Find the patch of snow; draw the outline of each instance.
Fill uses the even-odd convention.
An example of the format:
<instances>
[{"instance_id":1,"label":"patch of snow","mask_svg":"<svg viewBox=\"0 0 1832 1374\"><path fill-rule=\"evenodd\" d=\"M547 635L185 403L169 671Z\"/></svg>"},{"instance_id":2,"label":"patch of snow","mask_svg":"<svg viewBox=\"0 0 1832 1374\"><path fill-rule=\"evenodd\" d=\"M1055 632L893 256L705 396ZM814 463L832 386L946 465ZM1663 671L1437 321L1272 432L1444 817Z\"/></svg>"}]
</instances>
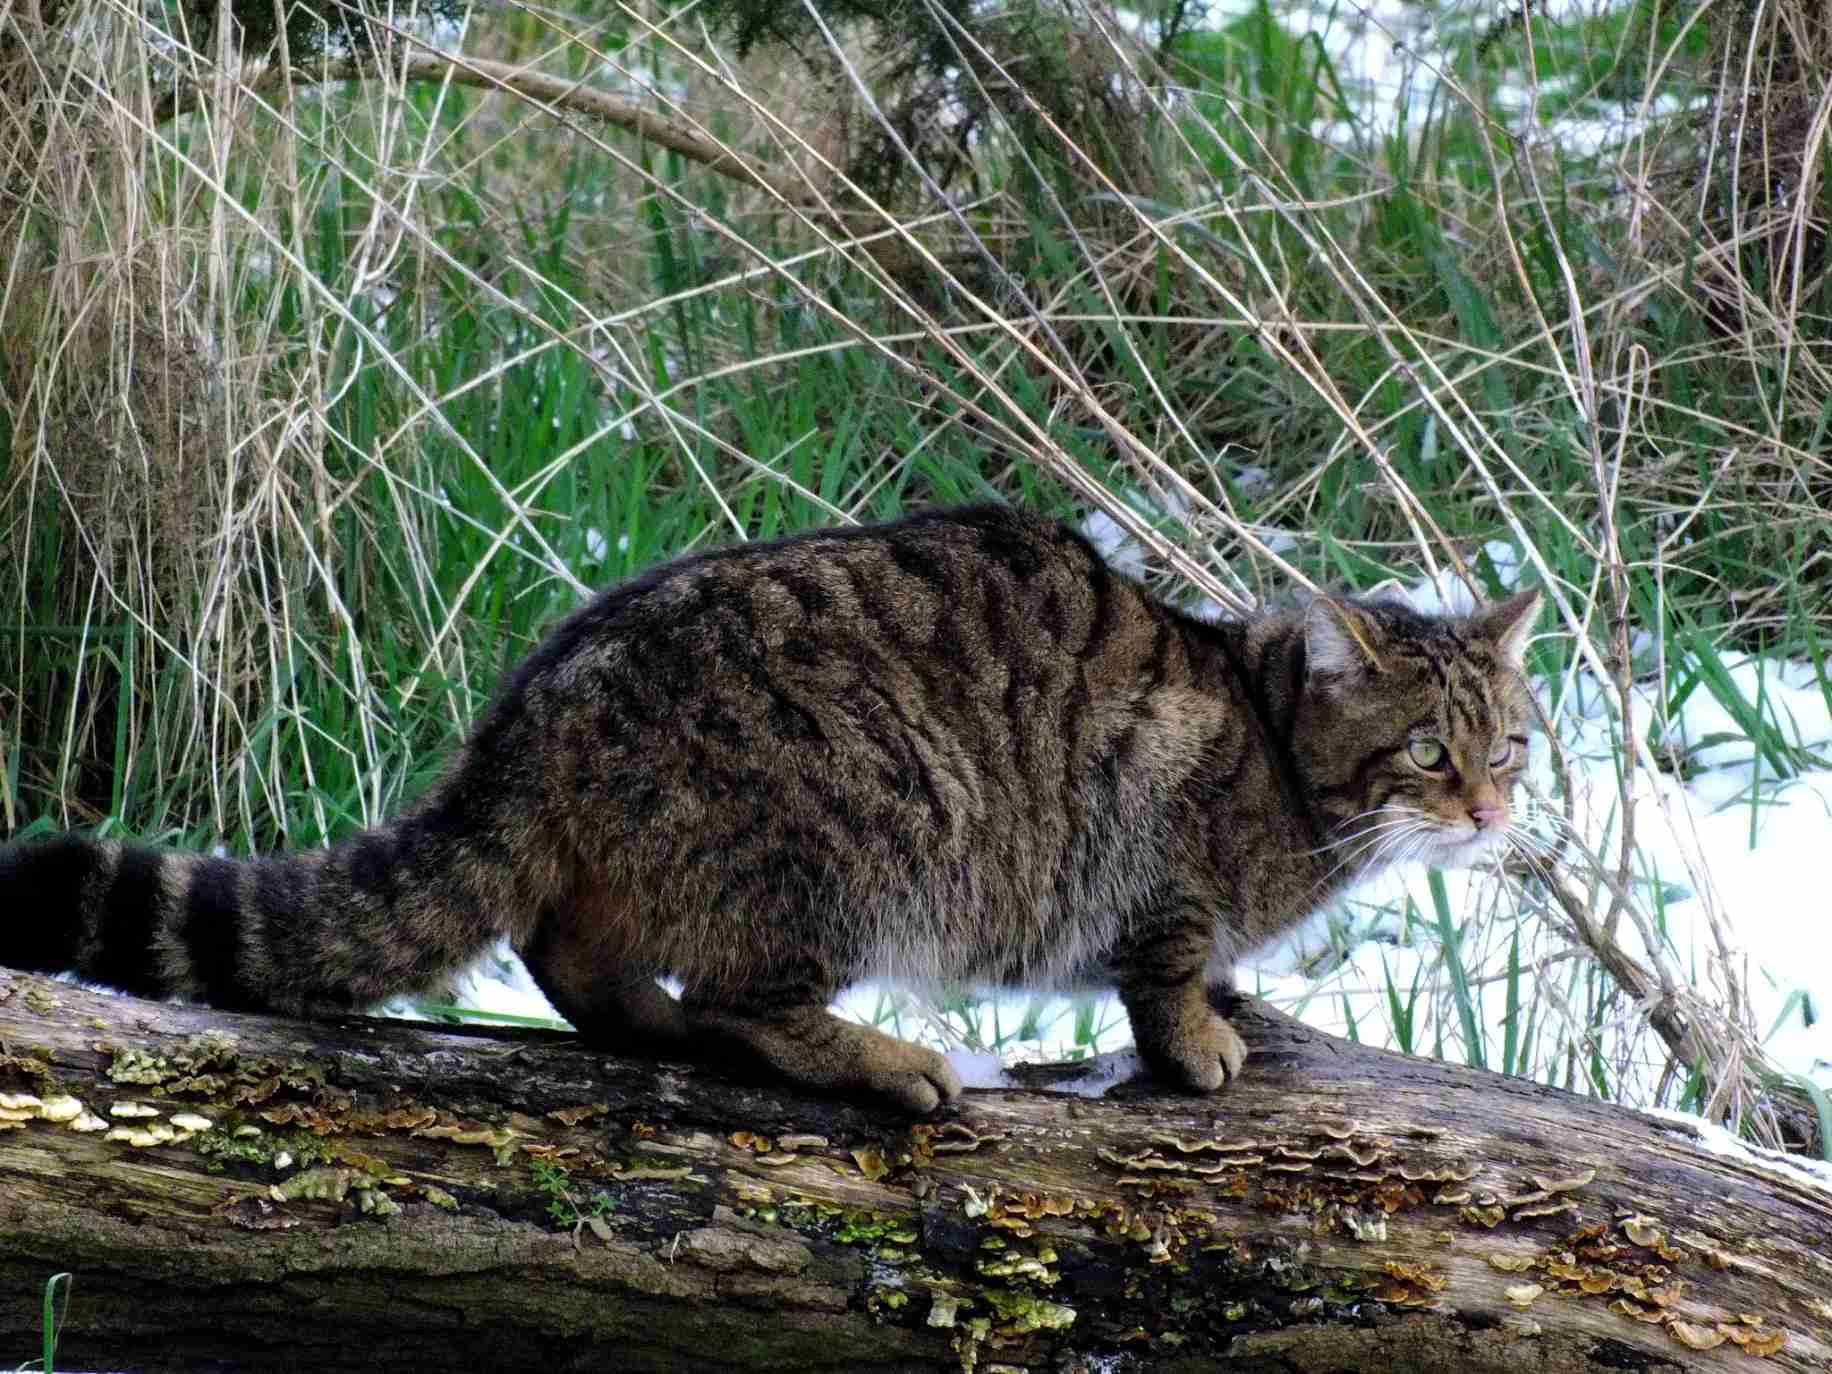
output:
<instances>
[{"instance_id":1,"label":"patch of snow","mask_svg":"<svg viewBox=\"0 0 1832 1374\"><path fill-rule=\"evenodd\" d=\"M1787 1181L1808 1186L1823 1191L1832 1192L1832 1161L1785 1153L1750 1145L1722 1127L1691 1114L1664 1109L1654 1109L1649 1114L1682 1126L1704 1152L1759 1168Z\"/></svg>"},{"instance_id":2,"label":"patch of snow","mask_svg":"<svg viewBox=\"0 0 1832 1374\"><path fill-rule=\"evenodd\" d=\"M1055 1085L1055 1090L1087 1098L1100 1098L1115 1085L1126 1082L1143 1072L1143 1063L1136 1052L1128 1047L1114 1052L1105 1054L1092 1062L1084 1073L1063 1079ZM1004 1086L1014 1086L1014 1081L1008 1078L1004 1082Z\"/></svg>"},{"instance_id":3,"label":"patch of snow","mask_svg":"<svg viewBox=\"0 0 1832 1374\"><path fill-rule=\"evenodd\" d=\"M1004 1073L1005 1063L999 1054L988 1051L971 1051L963 1049L954 1049L946 1052L945 1057L960 1076L964 1086L970 1088L996 1088L1009 1086Z\"/></svg>"},{"instance_id":4,"label":"patch of snow","mask_svg":"<svg viewBox=\"0 0 1832 1374\"><path fill-rule=\"evenodd\" d=\"M1084 536L1089 539L1106 563L1115 570L1134 578L1142 577L1145 570L1144 552L1140 545L1106 511L1095 511L1085 518L1080 527Z\"/></svg>"},{"instance_id":5,"label":"patch of snow","mask_svg":"<svg viewBox=\"0 0 1832 1374\"><path fill-rule=\"evenodd\" d=\"M1273 475L1270 469L1262 465L1249 463L1236 465L1232 476L1236 484L1244 494L1255 495L1270 493L1274 483Z\"/></svg>"},{"instance_id":6,"label":"patch of snow","mask_svg":"<svg viewBox=\"0 0 1832 1374\"><path fill-rule=\"evenodd\" d=\"M461 975L453 990L459 1004L493 1014L555 1020L563 1019L534 982L526 967L505 941L500 941L484 959Z\"/></svg>"},{"instance_id":7,"label":"patch of snow","mask_svg":"<svg viewBox=\"0 0 1832 1374\"><path fill-rule=\"evenodd\" d=\"M1758 713L1784 744L1822 754L1832 750L1832 704L1819 684L1811 663L1781 663L1748 655L1728 655L1722 663L1744 710ZM1702 682L1692 690L1679 715L1669 724L1666 741L1694 766L1713 769L1741 765L1750 781L1779 776L1773 759L1765 756L1728 705Z\"/></svg>"},{"instance_id":8,"label":"patch of snow","mask_svg":"<svg viewBox=\"0 0 1832 1374\"><path fill-rule=\"evenodd\" d=\"M1436 615L1466 615L1475 609L1476 600L1470 590L1453 568L1445 567L1434 577L1423 580L1405 591L1405 600L1422 613Z\"/></svg>"},{"instance_id":9,"label":"patch of snow","mask_svg":"<svg viewBox=\"0 0 1832 1374\"><path fill-rule=\"evenodd\" d=\"M1518 548L1511 542L1500 539L1492 539L1484 544L1484 553L1497 578L1506 589L1517 587L1524 561Z\"/></svg>"}]
</instances>

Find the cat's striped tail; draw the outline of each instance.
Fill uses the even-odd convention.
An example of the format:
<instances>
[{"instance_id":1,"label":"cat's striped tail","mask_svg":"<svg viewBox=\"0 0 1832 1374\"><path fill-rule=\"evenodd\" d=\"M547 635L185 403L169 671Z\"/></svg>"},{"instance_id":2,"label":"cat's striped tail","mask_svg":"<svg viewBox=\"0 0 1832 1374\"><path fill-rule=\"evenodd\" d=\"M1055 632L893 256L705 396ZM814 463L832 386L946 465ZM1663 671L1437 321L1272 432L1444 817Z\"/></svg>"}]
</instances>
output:
<instances>
[{"instance_id":1,"label":"cat's striped tail","mask_svg":"<svg viewBox=\"0 0 1832 1374\"><path fill-rule=\"evenodd\" d=\"M541 893L499 847L481 853L434 814L410 817L329 848L241 861L68 834L0 848L0 965L37 972L73 971L87 979L143 996L185 998L228 1009L310 1010L366 1006L393 994L425 987L475 959L496 937L525 932Z\"/></svg>"}]
</instances>

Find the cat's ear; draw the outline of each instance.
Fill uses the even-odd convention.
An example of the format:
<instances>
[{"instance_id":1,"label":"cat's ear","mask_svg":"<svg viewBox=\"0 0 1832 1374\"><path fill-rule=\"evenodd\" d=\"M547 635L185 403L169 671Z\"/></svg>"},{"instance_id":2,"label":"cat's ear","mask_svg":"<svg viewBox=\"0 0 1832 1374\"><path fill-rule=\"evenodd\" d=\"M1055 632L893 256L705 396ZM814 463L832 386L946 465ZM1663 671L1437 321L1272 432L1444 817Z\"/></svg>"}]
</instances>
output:
<instances>
[{"instance_id":1,"label":"cat's ear","mask_svg":"<svg viewBox=\"0 0 1832 1374\"><path fill-rule=\"evenodd\" d=\"M1307 672L1312 676L1349 677L1386 671L1378 650L1384 635L1376 619L1363 608L1353 603L1319 595L1312 600L1306 612L1305 631Z\"/></svg>"},{"instance_id":2,"label":"cat's ear","mask_svg":"<svg viewBox=\"0 0 1832 1374\"><path fill-rule=\"evenodd\" d=\"M1516 595L1476 613L1472 619L1474 627L1481 636L1497 645L1506 659L1517 672L1523 670L1526 651L1542 605L1541 593L1537 590L1530 590Z\"/></svg>"}]
</instances>

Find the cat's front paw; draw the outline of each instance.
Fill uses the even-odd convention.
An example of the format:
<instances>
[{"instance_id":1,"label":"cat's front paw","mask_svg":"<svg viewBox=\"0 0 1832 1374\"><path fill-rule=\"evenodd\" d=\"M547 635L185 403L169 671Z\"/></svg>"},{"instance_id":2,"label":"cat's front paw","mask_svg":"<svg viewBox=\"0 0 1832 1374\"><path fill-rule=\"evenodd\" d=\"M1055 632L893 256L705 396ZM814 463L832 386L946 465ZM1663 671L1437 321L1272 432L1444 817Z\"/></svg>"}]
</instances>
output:
<instances>
[{"instance_id":1,"label":"cat's front paw","mask_svg":"<svg viewBox=\"0 0 1832 1374\"><path fill-rule=\"evenodd\" d=\"M1240 1074L1248 1053L1247 1046L1228 1020L1205 1007L1201 1013L1188 1019L1178 1030L1166 1048L1171 1074L1189 1087L1202 1091L1216 1091Z\"/></svg>"}]
</instances>

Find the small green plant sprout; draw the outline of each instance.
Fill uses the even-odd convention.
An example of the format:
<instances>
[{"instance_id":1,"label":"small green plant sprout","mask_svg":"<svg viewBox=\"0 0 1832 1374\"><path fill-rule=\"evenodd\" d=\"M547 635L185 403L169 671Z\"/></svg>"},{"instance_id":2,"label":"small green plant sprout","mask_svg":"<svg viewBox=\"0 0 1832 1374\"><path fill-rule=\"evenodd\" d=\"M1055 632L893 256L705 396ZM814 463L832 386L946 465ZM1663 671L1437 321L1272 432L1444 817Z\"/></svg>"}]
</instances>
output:
<instances>
[{"instance_id":1,"label":"small green plant sprout","mask_svg":"<svg viewBox=\"0 0 1832 1374\"><path fill-rule=\"evenodd\" d=\"M547 1199L546 1210L558 1228L571 1228L576 1247L581 1230L589 1228L599 1240L608 1242L612 1237L611 1227L605 1218L615 1210L615 1201L603 1192L592 1193L583 1207L569 1187L570 1175L566 1169L552 1162L536 1160L531 1163L530 1168L536 1187Z\"/></svg>"},{"instance_id":2,"label":"small green plant sprout","mask_svg":"<svg viewBox=\"0 0 1832 1374\"><path fill-rule=\"evenodd\" d=\"M59 1331L67 1316L72 1278L69 1272L61 1272L53 1275L45 1282L42 1301L42 1362L35 1364L46 1374L53 1374L55 1351ZM29 1362L20 1368L27 1371L34 1368L35 1362ZM61 1306L59 1302L60 1289L62 1296Z\"/></svg>"}]
</instances>

